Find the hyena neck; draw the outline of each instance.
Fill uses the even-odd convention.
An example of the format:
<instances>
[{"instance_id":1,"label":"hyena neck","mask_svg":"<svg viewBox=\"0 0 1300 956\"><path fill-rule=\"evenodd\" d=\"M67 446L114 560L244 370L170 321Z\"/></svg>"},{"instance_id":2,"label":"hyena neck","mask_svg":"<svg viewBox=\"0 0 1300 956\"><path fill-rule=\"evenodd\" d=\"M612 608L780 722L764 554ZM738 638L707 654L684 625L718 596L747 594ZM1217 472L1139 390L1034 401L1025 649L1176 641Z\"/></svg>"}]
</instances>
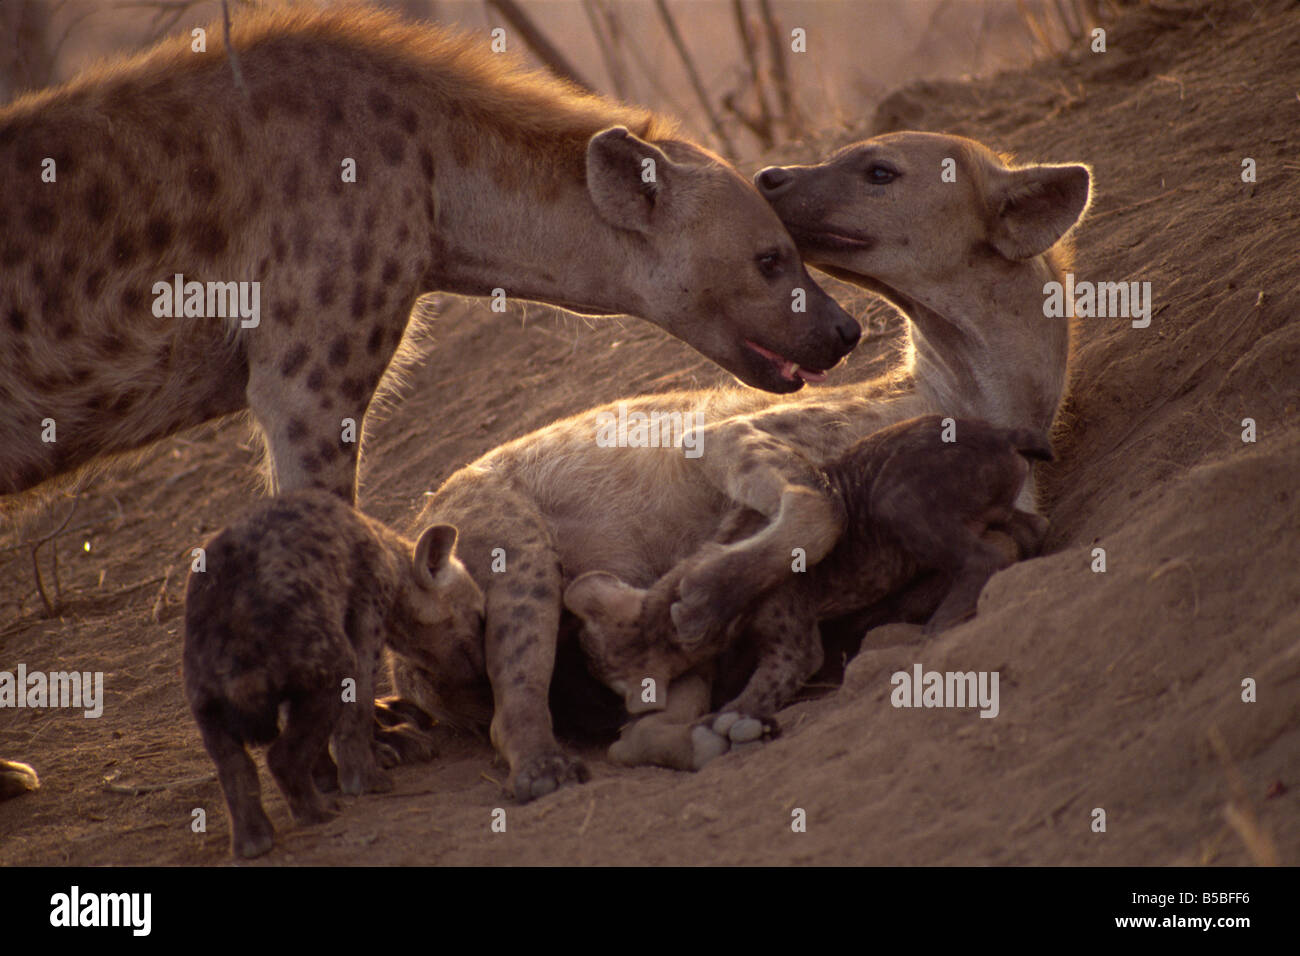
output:
<instances>
[{"instance_id":1,"label":"hyena neck","mask_svg":"<svg viewBox=\"0 0 1300 956\"><path fill-rule=\"evenodd\" d=\"M628 278L646 265L636 254L633 234L613 227L598 216L580 172L573 172L585 155L585 142L573 138L552 150L539 150L539 157L519 157L519 167L506 174L497 169L443 162L436 187L435 258L427 284L432 289L466 295L493 296L546 303L589 314L646 314L646 304ZM510 189L500 185L506 176L512 177Z\"/></svg>"},{"instance_id":2,"label":"hyena neck","mask_svg":"<svg viewBox=\"0 0 1300 956\"><path fill-rule=\"evenodd\" d=\"M1065 390L1070 346L1069 320L1044 317L1042 285L1053 277L1053 265L1041 258L1014 265L1011 270L974 289L967 287L958 294L932 296L925 302L901 296L899 304L907 316L910 345L910 378L918 400L927 412L977 418L1006 427L1026 427L1045 431L1050 429Z\"/></svg>"}]
</instances>

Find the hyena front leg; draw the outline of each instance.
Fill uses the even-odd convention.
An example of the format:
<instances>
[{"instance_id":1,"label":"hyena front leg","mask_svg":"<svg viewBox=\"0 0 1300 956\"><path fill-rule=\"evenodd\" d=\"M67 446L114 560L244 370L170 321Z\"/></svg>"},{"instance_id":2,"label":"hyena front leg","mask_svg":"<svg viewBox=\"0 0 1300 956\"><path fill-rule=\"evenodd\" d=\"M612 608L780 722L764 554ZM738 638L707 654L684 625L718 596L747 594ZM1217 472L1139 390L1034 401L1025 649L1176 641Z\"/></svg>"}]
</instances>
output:
<instances>
[{"instance_id":1,"label":"hyena front leg","mask_svg":"<svg viewBox=\"0 0 1300 956\"><path fill-rule=\"evenodd\" d=\"M376 339L355 328L339 330L337 323L332 331L324 325L320 339L275 337L274 343L264 337L276 330L253 330L249 335L249 375L247 394L249 408L261 428L266 445L272 493L315 486L335 493L354 504L363 419L371 399L397 344L379 329L379 349L371 349Z\"/></svg>"},{"instance_id":2,"label":"hyena front leg","mask_svg":"<svg viewBox=\"0 0 1300 956\"><path fill-rule=\"evenodd\" d=\"M355 678L355 699L345 703L333 737L335 755L337 759L339 787L346 794L355 795L367 792L385 792L393 790L393 780L377 763L373 735L374 711L374 680L383 644L383 619L373 608L363 605L352 612L350 641L355 650L355 669L346 676ZM342 695L342 688L337 686L334 693Z\"/></svg>"},{"instance_id":3,"label":"hyena front leg","mask_svg":"<svg viewBox=\"0 0 1300 956\"><path fill-rule=\"evenodd\" d=\"M760 649L758 665L741 694L719 709L720 718L712 725L715 732L728 735L733 743L741 743L780 732L774 716L822 666L824 653L814 605L789 589L782 587L765 598L745 630L744 640L754 640Z\"/></svg>"},{"instance_id":4,"label":"hyena front leg","mask_svg":"<svg viewBox=\"0 0 1300 956\"><path fill-rule=\"evenodd\" d=\"M493 695L494 710L490 731L494 745L510 764L510 785L517 800L525 802L551 792L568 782L584 782L589 775L585 765L563 752L554 736L548 697L555 659L562 607L563 581L558 553L544 519L524 500L495 498L492 503L495 514L479 526L490 535L499 537L501 569L486 574L485 660Z\"/></svg>"},{"instance_id":5,"label":"hyena front leg","mask_svg":"<svg viewBox=\"0 0 1300 956\"><path fill-rule=\"evenodd\" d=\"M813 566L831 550L842 533L845 519L842 504L831 494L818 470L792 447L746 422L727 422L703 432L703 465L707 478L737 505L768 517L770 522L755 534L725 546L696 565L682 580L679 601L672 607L672 617L679 638L686 647L703 642L729 624L760 595L788 577L794 560Z\"/></svg>"}]
</instances>

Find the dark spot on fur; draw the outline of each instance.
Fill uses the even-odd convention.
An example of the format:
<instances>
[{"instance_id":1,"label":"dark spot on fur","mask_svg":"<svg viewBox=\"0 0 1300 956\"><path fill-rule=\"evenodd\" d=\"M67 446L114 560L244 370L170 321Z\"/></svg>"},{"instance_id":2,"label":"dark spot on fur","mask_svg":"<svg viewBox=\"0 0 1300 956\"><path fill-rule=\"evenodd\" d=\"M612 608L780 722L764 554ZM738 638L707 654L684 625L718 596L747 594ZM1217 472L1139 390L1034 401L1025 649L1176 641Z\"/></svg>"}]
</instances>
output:
<instances>
[{"instance_id":1,"label":"dark spot on fur","mask_svg":"<svg viewBox=\"0 0 1300 956\"><path fill-rule=\"evenodd\" d=\"M396 237L398 244L404 244L410 239L410 231L408 225L404 222L399 226Z\"/></svg>"},{"instance_id":2,"label":"dark spot on fur","mask_svg":"<svg viewBox=\"0 0 1300 956\"><path fill-rule=\"evenodd\" d=\"M133 238L124 231L116 234L111 244L111 255L117 264L127 264L135 254L136 248Z\"/></svg>"},{"instance_id":3,"label":"dark spot on fur","mask_svg":"<svg viewBox=\"0 0 1300 956\"><path fill-rule=\"evenodd\" d=\"M41 203L30 207L28 211L28 221L33 232L39 235L46 235L52 232L57 222L57 217L52 206Z\"/></svg>"},{"instance_id":4,"label":"dark spot on fur","mask_svg":"<svg viewBox=\"0 0 1300 956\"><path fill-rule=\"evenodd\" d=\"M524 604L518 604L511 608L510 616L512 620L523 622L532 620L535 616L534 610L531 606Z\"/></svg>"},{"instance_id":5,"label":"dark spot on fur","mask_svg":"<svg viewBox=\"0 0 1300 956\"><path fill-rule=\"evenodd\" d=\"M122 291L121 299L123 307L128 311L135 311L140 309L145 305L144 293L137 287L133 286L129 286Z\"/></svg>"},{"instance_id":6,"label":"dark spot on fur","mask_svg":"<svg viewBox=\"0 0 1300 956\"><path fill-rule=\"evenodd\" d=\"M102 289L103 282L105 275L104 270L100 269L96 269L88 274L84 283L84 291L86 296L92 298L97 298Z\"/></svg>"},{"instance_id":7,"label":"dark spot on fur","mask_svg":"<svg viewBox=\"0 0 1300 956\"><path fill-rule=\"evenodd\" d=\"M329 462L338 457L340 450L338 447L328 441L322 440L318 446L318 453L321 459L325 462Z\"/></svg>"},{"instance_id":8,"label":"dark spot on fur","mask_svg":"<svg viewBox=\"0 0 1300 956\"><path fill-rule=\"evenodd\" d=\"M427 147L422 147L419 152L419 161L421 172L426 180L432 181L434 177L434 163L432 155Z\"/></svg>"},{"instance_id":9,"label":"dark spot on fur","mask_svg":"<svg viewBox=\"0 0 1300 956\"><path fill-rule=\"evenodd\" d=\"M360 401L368 396L372 387L365 379L360 377L354 378L351 377L344 380L340 388L341 393L347 398L352 401Z\"/></svg>"},{"instance_id":10,"label":"dark spot on fur","mask_svg":"<svg viewBox=\"0 0 1300 956\"><path fill-rule=\"evenodd\" d=\"M119 355L127 349L128 342L123 336L115 332L110 332L98 338L98 349L107 356L114 356Z\"/></svg>"},{"instance_id":11,"label":"dark spot on fur","mask_svg":"<svg viewBox=\"0 0 1300 956\"><path fill-rule=\"evenodd\" d=\"M25 255L23 248L16 244L11 244L6 246L2 255L0 255L0 263L7 267L14 267L22 261Z\"/></svg>"},{"instance_id":12,"label":"dark spot on fur","mask_svg":"<svg viewBox=\"0 0 1300 956\"><path fill-rule=\"evenodd\" d=\"M332 342L328 355L328 360L330 365L337 368L341 368L347 365L350 355L350 344L346 335L340 335Z\"/></svg>"},{"instance_id":13,"label":"dark spot on fur","mask_svg":"<svg viewBox=\"0 0 1300 956\"><path fill-rule=\"evenodd\" d=\"M27 329L27 319L25 314L20 308L12 307L7 316L7 323L11 330L19 334L24 333Z\"/></svg>"},{"instance_id":14,"label":"dark spot on fur","mask_svg":"<svg viewBox=\"0 0 1300 956\"><path fill-rule=\"evenodd\" d=\"M377 355L382 351L384 343L384 330L379 327L375 327L371 332L367 340L366 347L367 353L373 356Z\"/></svg>"},{"instance_id":15,"label":"dark spot on fur","mask_svg":"<svg viewBox=\"0 0 1300 956\"><path fill-rule=\"evenodd\" d=\"M326 379L326 374L325 370L322 366L318 365L313 367L306 381L307 388L317 393L323 389Z\"/></svg>"},{"instance_id":16,"label":"dark spot on fur","mask_svg":"<svg viewBox=\"0 0 1300 956\"><path fill-rule=\"evenodd\" d=\"M300 163L295 162L285 175L283 183L283 195L290 205L297 203L301 195L301 187L302 169Z\"/></svg>"},{"instance_id":17,"label":"dark spot on fur","mask_svg":"<svg viewBox=\"0 0 1300 956\"><path fill-rule=\"evenodd\" d=\"M413 134L417 132L419 125L419 120L418 116L414 110L408 107L404 109L401 115L401 125L403 130L409 134Z\"/></svg>"},{"instance_id":18,"label":"dark spot on fur","mask_svg":"<svg viewBox=\"0 0 1300 956\"><path fill-rule=\"evenodd\" d=\"M379 143L381 154L386 162L392 166L397 166L402 162L405 152L405 142L399 134L388 130L380 136Z\"/></svg>"},{"instance_id":19,"label":"dark spot on fur","mask_svg":"<svg viewBox=\"0 0 1300 956\"><path fill-rule=\"evenodd\" d=\"M373 254L373 250L370 244L363 239L358 239L354 244L352 252L352 267L355 272L360 273L364 272L368 267L371 261Z\"/></svg>"},{"instance_id":20,"label":"dark spot on fur","mask_svg":"<svg viewBox=\"0 0 1300 956\"><path fill-rule=\"evenodd\" d=\"M372 311L378 312L384 309L387 298L387 290L383 285L379 285L376 289L372 300L371 307Z\"/></svg>"},{"instance_id":21,"label":"dark spot on fur","mask_svg":"<svg viewBox=\"0 0 1300 956\"><path fill-rule=\"evenodd\" d=\"M146 242L151 251L158 252L164 249L171 242L172 232L171 224L161 217L153 217L148 222L145 229Z\"/></svg>"},{"instance_id":22,"label":"dark spot on fur","mask_svg":"<svg viewBox=\"0 0 1300 956\"><path fill-rule=\"evenodd\" d=\"M115 206L115 202L109 185L102 178L96 180L87 191L85 201L87 213L95 224L102 224L107 221Z\"/></svg>"},{"instance_id":23,"label":"dark spot on fur","mask_svg":"<svg viewBox=\"0 0 1300 956\"><path fill-rule=\"evenodd\" d=\"M290 302L278 301L273 306L271 311L272 317L276 322L287 328L292 327L295 318L297 313L297 302Z\"/></svg>"},{"instance_id":24,"label":"dark spot on fur","mask_svg":"<svg viewBox=\"0 0 1300 956\"><path fill-rule=\"evenodd\" d=\"M305 456L300 459L300 463L304 470L311 474L318 474L324 466L324 463L314 456Z\"/></svg>"},{"instance_id":25,"label":"dark spot on fur","mask_svg":"<svg viewBox=\"0 0 1300 956\"><path fill-rule=\"evenodd\" d=\"M359 281L355 286L351 305L351 314L354 319L361 319L365 313L368 294L365 284Z\"/></svg>"},{"instance_id":26,"label":"dark spot on fur","mask_svg":"<svg viewBox=\"0 0 1300 956\"><path fill-rule=\"evenodd\" d=\"M397 261L390 258L385 261L381 275L381 281L388 285L395 283L400 273L400 267Z\"/></svg>"},{"instance_id":27,"label":"dark spot on fur","mask_svg":"<svg viewBox=\"0 0 1300 956\"><path fill-rule=\"evenodd\" d=\"M301 369L309 356L306 346L299 345L290 350L285 356L281 364L281 374L285 377L292 377Z\"/></svg>"},{"instance_id":28,"label":"dark spot on fur","mask_svg":"<svg viewBox=\"0 0 1300 956\"><path fill-rule=\"evenodd\" d=\"M210 167L204 164L200 164L190 168L187 175L187 180L190 190L199 197L203 199L209 199L216 195L218 187L218 178L216 172Z\"/></svg>"},{"instance_id":29,"label":"dark spot on fur","mask_svg":"<svg viewBox=\"0 0 1300 956\"><path fill-rule=\"evenodd\" d=\"M326 271L322 272L318 280L316 292L316 298L319 305L323 307L328 307L334 302L337 296L337 282L335 274L330 266Z\"/></svg>"},{"instance_id":30,"label":"dark spot on fur","mask_svg":"<svg viewBox=\"0 0 1300 956\"><path fill-rule=\"evenodd\" d=\"M335 100L331 99L326 104L325 112L324 116L326 124L330 126L337 126L342 124L344 120L344 115L341 107Z\"/></svg>"},{"instance_id":31,"label":"dark spot on fur","mask_svg":"<svg viewBox=\"0 0 1300 956\"><path fill-rule=\"evenodd\" d=\"M392 97L384 91L377 89L372 89L367 96L367 104L376 117L384 118L390 115L395 107Z\"/></svg>"}]
</instances>

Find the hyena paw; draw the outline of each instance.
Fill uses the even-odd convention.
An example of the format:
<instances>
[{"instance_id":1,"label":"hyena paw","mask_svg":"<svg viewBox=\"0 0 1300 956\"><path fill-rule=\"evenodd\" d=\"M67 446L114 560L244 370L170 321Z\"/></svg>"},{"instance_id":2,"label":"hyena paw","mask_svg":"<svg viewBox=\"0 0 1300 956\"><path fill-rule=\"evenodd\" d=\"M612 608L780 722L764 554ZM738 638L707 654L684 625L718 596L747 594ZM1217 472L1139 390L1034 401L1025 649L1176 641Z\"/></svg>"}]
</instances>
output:
<instances>
[{"instance_id":1,"label":"hyena paw","mask_svg":"<svg viewBox=\"0 0 1300 956\"><path fill-rule=\"evenodd\" d=\"M713 573L714 563L710 562L683 578L679 586L679 598L669 609L676 632L677 643L684 648L695 648L722 633L733 619L744 609L747 597L741 588L726 576Z\"/></svg>"},{"instance_id":2,"label":"hyena paw","mask_svg":"<svg viewBox=\"0 0 1300 956\"><path fill-rule=\"evenodd\" d=\"M691 766L692 771L698 771L713 760L728 752L732 748L727 736L716 733L709 727L702 725L697 725L691 729L690 738L692 755Z\"/></svg>"},{"instance_id":3,"label":"hyena paw","mask_svg":"<svg viewBox=\"0 0 1300 956\"><path fill-rule=\"evenodd\" d=\"M582 783L589 779L589 771L581 761L561 753L551 753L531 758L523 762L513 774L511 786L516 799L522 804L550 793L566 783Z\"/></svg>"},{"instance_id":4,"label":"hyena paw","mask_svg":"<svg viewBox=\"0 0 1300 956\"><path fill-rule=\"evenodd\" d=\"M232 836L232 851L234 855L244 858L252 858L263 855L271 850L274 844L272 824L264 812L259 812L250 819L235 826Z\"/></svg>"},{"instance_id":5,"label":"hyena paw","mask_svg":"<svg viewBox=\"0 0 1300 956\"><path fill-rule=\"evenodd\" d=\"M753 717L737 711L724 711L713 718L711 728L713 732L728 739L733 746L770 739L780 735L780 726L774 718Z\"/></svg>"},{"instance_id":6,"label":"hyena paw","mask_svg":"<svg viewBox=\"0 0 1300 956\"><path fill-rule=\"evenodd\" d=\"M403 723L396 726L375 730L375 751L381 765L388 768L406 764L429 762L438 757L438 751L433 737L410 723Z\"/></svg>"},{"instance_id":7,"label":"hyena paw","mask_svg":"<svg viewBox=\"0 0 1300 956\"><path fill-rule=\"evenodd\" d=\"M369 792L389 792L393 790L394 784L391 776L377 765L339 770L339 785L343 793L354 796Z\"/></svg>"}]
</instances>

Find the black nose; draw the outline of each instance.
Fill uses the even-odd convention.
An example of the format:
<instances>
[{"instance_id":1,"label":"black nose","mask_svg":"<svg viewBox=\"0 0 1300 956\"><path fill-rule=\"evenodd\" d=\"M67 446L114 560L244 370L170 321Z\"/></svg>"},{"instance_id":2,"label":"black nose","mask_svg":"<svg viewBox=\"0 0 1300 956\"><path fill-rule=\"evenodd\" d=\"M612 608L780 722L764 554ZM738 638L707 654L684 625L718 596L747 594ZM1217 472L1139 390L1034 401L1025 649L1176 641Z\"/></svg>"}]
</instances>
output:
<instances>
[{"instance_id":1,"label":"black nose","mask_svg":"<svg viewBox=\"0 0 1300 956\"><path fill-rule=\"evenodd\" d=\"M836 331L847 351L851 351L858 343L861 337L861 329L857 321L847 314L836 326Z\"/></svg>"},{"instance_id":2,"label":"black nose","mask_svg":"<svg viewBox=\"0 0 1300 956\"><path fill-rule=\"evenodd\" d=\"M765 197L771 197L778 194L793 181L793 174L785 168L778 166L770 166L758 172L754 179L755 185Z\"/></svg>"}]
</instances>

